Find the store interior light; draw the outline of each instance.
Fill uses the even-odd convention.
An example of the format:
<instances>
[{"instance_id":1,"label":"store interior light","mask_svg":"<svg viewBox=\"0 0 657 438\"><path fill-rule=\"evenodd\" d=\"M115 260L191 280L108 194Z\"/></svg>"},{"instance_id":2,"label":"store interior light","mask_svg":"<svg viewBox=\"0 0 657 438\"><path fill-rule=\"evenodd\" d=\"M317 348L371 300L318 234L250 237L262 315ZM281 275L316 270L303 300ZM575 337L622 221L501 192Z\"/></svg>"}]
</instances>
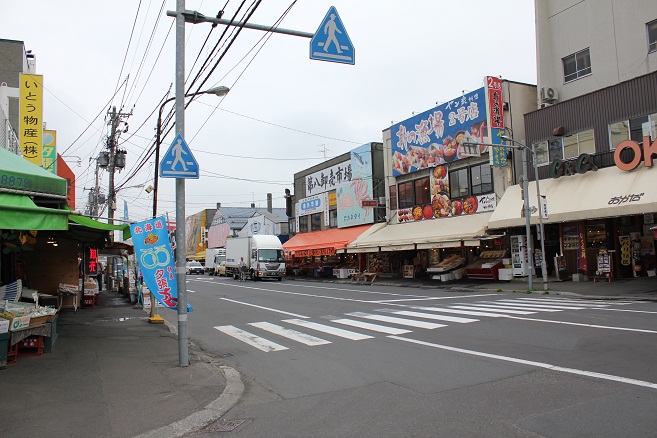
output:
<instances>
[{"instance_id":1,"label":"store interior light","mask_svg":"<svg viewBox=\"0 0 657 438\"><path fill-rule=\"evenodd\" d=\"M54 238L52 244L54 247L58 246L58 244L56 240Z\"/></svg>"}]
</instances>

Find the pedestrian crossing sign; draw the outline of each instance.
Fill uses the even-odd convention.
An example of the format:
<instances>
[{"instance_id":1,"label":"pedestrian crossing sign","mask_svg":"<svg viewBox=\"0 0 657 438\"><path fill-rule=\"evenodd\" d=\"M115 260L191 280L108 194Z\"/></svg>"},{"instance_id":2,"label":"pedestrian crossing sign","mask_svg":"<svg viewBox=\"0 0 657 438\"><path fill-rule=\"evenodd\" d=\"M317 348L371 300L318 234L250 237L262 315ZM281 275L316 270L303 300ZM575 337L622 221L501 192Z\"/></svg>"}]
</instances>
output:
<instances>
[{"instance_id":1,"label":"pedestrian crossing sign","mask_svg":"<svg viewBox=\"0 0 657 438\"><path fill-rule=\"evenodd\" d=\"M160 164L159 176L163 178L176 178L199 179L199 167L197 162L187 144L180 133L177 135L161 161Z\"/></svg>"},{"instance_id":2,"label":"pedestrian crossing sign","mask_svg":"<svg viewBox=\"0 0 657 438\"><path fill-rule=\"evenodd\" d=\"M310 42L310 59L349 64L355 64L355 51L344 26L335 7L331 6L316 32Z\"/></svg>"}]
</instances>

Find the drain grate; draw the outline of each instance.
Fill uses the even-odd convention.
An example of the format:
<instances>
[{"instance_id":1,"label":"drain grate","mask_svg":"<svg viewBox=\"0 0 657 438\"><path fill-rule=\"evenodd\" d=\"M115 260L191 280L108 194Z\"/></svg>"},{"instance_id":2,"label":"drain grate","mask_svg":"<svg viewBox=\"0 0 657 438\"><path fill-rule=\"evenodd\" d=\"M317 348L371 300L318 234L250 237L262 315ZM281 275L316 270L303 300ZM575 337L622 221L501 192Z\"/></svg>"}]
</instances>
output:
<instances>
[{"instance_id":1,"label":"drain grate","mask_svg":"<svg viewBox=\"0 0 657 438\"><path fill-rule=\"evenodd\" d=\"M206 431L221 432L230 432L234 430L241 425L247 421L245 420L219 420L219 421L210 426L205 429Z\"/></svg>"}]
</instances>

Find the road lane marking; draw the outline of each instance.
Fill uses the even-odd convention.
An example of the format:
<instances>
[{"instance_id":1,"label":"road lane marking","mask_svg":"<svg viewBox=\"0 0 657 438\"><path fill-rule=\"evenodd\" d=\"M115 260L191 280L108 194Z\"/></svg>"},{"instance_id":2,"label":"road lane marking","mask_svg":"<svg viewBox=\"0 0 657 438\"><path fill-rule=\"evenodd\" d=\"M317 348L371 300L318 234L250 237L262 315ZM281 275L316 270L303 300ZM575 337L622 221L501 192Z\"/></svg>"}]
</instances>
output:
<instances>
[{"instance_id":1,"label":"road lane marking","mask_svg":"<svg viewBox=\"0 0 657 438\"><path fill-rule=\"evenodd\" d=\"M583 306L562 304L549 303L527 302L519 302L515 300L500 300L498 301L488 301L489 303L512 304L513 306L530 307L536 307L553 309L568 310L581 310L587 308Z\"/></svg>"},{"instance_id":2,"label":"road lane marking","mask_svg":"<svg viewBox=\"0 0 657 438\"><path fill-rule=\"evenodd\" d=\"M412 332L410 330L395 328L367 322L344 318L340 319L331 320L331 322L347 325L368 330L370 330L388 334L396 334L394 335L410 333Z\"/></svg>"},{"instance_id":3,"label":"road lane marking","mask_svg":"<svg viewBox=\"0 0 657 438\"><path fill-rule=\"evenodd\" d=\"M319 338L294 330L282 327L281 326L266 322L257 322L248 324L261 329L287 338L310 346L330 344L332 342Z\"/></svg>"},{"instance_id":4,"label":"road lane marking","mask_svg":"<svg viewBox=\"0 0 657 438\"><path fill-rule=\"evenodd\" d=\"M487 309L482 308L481 311L471 311L454 309L437 307L411 306L410 308L418 310L432 311L444 313L459 314L463 315L476 316L499 317L505 317L506 315L500 313L488 312Z\"/></svg>"},{"instance_id":5,"label":"road lane marking","mask_svg":"<svg viewBox=\"0 0 657 438\"><path fill-rule=\"evenodd\" d=\"M458 317L443 315L432 314L420 312L408 311L391 311L391 313L405 316L409 316L423 318L428 319L445 321L459 323L467 323L480 321L478 319Z\"/></svg>"},{"instance_id":6,"label":"road lane marking","mask_svg":"<svg viewBox=\"0 0 657 438\"><path fill-rule=\"evenodd\" d=\"M593 304L582 301L569 300L541 298L518 298L516 299L524 302L539 303L554 304L571 306L569 305L575 305L581 307L601 308L608 307L610 304Z\"/></svg>"},{"instance_id":7,"label":"road lane marking","mask_svg":"<svg viewBox=\"0 0 657 438\"><path fill-rule=\"evenodd\" d=\"M308 319L310 317L297 314L276 309L266 307L248 303L238 301L222 297L221 300L253 307L269 311L283 314L300 318Z\"/></svg>"},{"instance_id":8,"label":"road lane marking","mask_svg":"<svg viewBox=\"0 0 657 438\"><path fill-rule=\"evenodd\" d=\"M351 316L368 319L384 322L395 324L428 329L432 329L444 327L447 325L428 322L412 320L410 319L386 316L366 313L360 312L354 312L350 313L346 313L347 316Z\"/></svg>"},{"instance_id":9,"label":"road lane marking","mask_svg":"<svg viewBox=\"0 0 657 438\"><path fill-rule=\"evenodd\" d=\"M559 312L564 309L554 309L543 306L535 305L528 305L505 303L493 301L484 302L472 303L471 305L483 306L488 307L497 307L505 309L509 309L525 311L542 312ZM467 304L465 303L456 303L459 304Z\"/></svg>"},{"instance_id":10,"label":"road lane marking","mask_svg":"<svg viewBox=\"0 0 657 438\"><path fill-rule=\"evenodd\" d=\"M651 311L641 311L637 310L621 309L612 309L607 308L603 309L599 309L602 310L612 311L625 312L642 313L649 314L657 314L657 312Z\"/></svg>"},{"instance_id":11,"label":"road lane marking","mask_svg":"<svg viewBox=\"0 0 657 438\"><path fill-rule=\"evenodd\" d=\"M506 317L510 319L524 320L528 321L549 323L569 325L587 327L591 328L595 328L615 330L636 332L645 333L657 333L657 331L653 330L641 329L628 328L624 327L606 326L590 324L560 321L539 319L533 318L516 317L516 316L507 315Z\"/></svg>"},{"instance_id":12,"label":"road lane marking","mask_svg":"<svg viewBox=\"0 0 657 438\"><path fill-rule=\"evenodd\" d=\"M345 338L353 340L360 340L373 338L373 336L366 335L321 324L299 319L291 319L282 321L284 322L309 328L322 332Z\"/></svg>"},{"instance_id":13,"label":"road lane marking","mask_svg":"<svg viewBox=\"0 0 657 438\"><path fill-rule=\"evenodd\" d=\"M536 313L537 312L524 311L509 309L504 309L499 306L495 306L479 304L474 304L467 306L455 305L449 307L451 308L465 310L472 310L476 311L489 310L493 312L500 313L520 314L527 315Z\"/></svg>"},{"instance_id":14,"label":"road lane marking","mask_svg":"<svg viewBox=\"0 0 657 438\"><path fill-rule=\"evenodd\" d=\"M499 296L499 294L481 294L477 295L463 295L459 296L437 297L415 298L392 300L367 301L370 303L377 304L382 304L402 302L413 301L425 301L438 300L457 299L478 297Z\"/></svg>"},{"instance_id":15,"label":"road lane marking","mask_svg":"<svg viewBox=\"0 0 657 438\"><path fill-rule=\"evenodd\" d=\"M225 326L215 326L214 328L249 345L266 352L287 350L288 348L263 338L230 325Z\"/></svg>"},{"instance_id":16,"label":"road lane marking","mask_svg":"<svg viewBox=\"0 0 657 438\"><path fill-rule=\"evenodd\" d=\"M536 367L542 368L555 371L583 376L612 381L634 385L653 389L657 389L657 383L648 382L624 377L601 373L558 366L551 364L498 355L477 351L464 349L440 344L436 344L394 335L390 335L389 338L425 346L464 354L471 355Z\"/></svg>"}]
</instances>

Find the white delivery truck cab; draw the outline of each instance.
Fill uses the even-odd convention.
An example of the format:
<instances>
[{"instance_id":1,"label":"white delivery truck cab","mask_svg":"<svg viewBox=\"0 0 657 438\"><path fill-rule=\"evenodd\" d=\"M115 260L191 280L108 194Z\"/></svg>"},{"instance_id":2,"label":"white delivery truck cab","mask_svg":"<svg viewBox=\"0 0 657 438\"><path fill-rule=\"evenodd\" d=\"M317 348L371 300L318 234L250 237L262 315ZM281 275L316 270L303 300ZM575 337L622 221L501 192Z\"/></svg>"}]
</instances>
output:
<instances>
[{"instance_id":1,"label":"white delivery truck cab","mask_svg":"<svg viewBox=\"0 0 657 438\"><path fill-rule=\"evenodd\" d=\"M226 275L231 276L235 279L239 279L239 263L242 256L247 266L247 278L252 279L254 281L265 278L275 278L281 282L286 270L284 252L280 240L275 235L255 235L248 237L228 238L226 242Z\"/></svg>"},{"instance_id":2,"label":"white delivery truck cab","mask_svg":"<svg viewBox=\"0 0 657 438\"><path fill-rule=\"evenodd\" d=\"M210 248L206 249L205 270L209 275L217 275L217 270L221 262L226 260L226 249L222 247L223 248Z\"/></svg>"}]
</instances>

